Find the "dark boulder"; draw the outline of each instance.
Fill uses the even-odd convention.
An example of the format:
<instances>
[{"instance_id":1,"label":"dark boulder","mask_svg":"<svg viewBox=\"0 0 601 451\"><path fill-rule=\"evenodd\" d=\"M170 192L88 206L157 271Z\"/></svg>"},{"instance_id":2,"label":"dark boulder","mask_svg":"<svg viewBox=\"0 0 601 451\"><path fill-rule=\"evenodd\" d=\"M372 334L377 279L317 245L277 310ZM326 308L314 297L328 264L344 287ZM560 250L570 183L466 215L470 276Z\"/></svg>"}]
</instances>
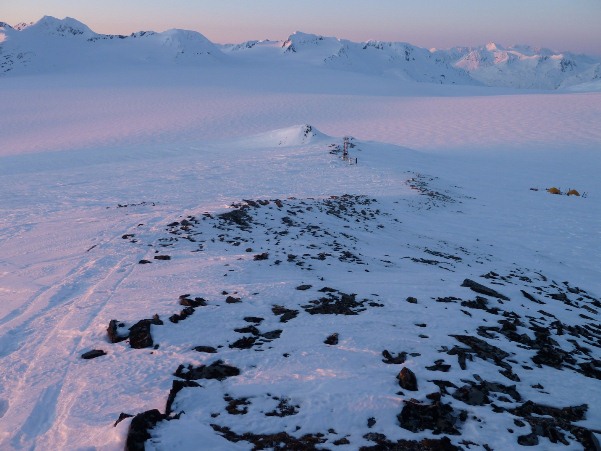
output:
<instances>
[{"instance_id":1,"label":"dark boulder","mask_svg":"<svg viewBox=\"0 0 601 451\"><path fill-rule=\"evenodd\" d=\"M126 340L130 334L124 334L124 330L119 330L125 327L125 325L118 321L113 319L114 320L110 320L107 330L109 341L112 343L117 343Z\"/></svg>"},{"instance_id":2,"label":"dark boulder","mask_svg":"<svg viewBox=\"0 0 601 451\"><path fill-rule=\"evenodd\" d=\"M151 324L153 320L147 319L143 319L129 328L130 332L129 337L131 347L137 349L152 347L154 343L151 333Z\"/></svg>"},{"instance_id":3,"label":"dark boulder","mask_svg":"<svg viewBox=\"0 0 601 451\"><path fill-rule=\"evenodd\" d=\"M156 408L139 414L134 417L131 422L126 441L125 451L145 451L145 442L152 437L148 431L155 427L158 422L166 419L166 415L160 413Z\"/></svg>"},{"instance_id":4,"label":"dark boulder","mask_svg":"<svg viewBox=\"0 0 601 451\"><path fill-rule=\"evenodd\" d=\"M186 369L183 364L179 366L174 374L176 376L186 380L211 379L223 380L229 377L240 375L240 370L237 368L223 363L221 359L209 365L203 365L196 367L189 365Z\"/></svg>"},{"instance_id":5,"label":"dark boulder","mask_svg":"<svg viewBox=\"0 0 601 451\"><path fill-rule=\"evenodd\" d=\"M506 296L490 288L476 282L470 279L465 279L461 286L469 288L474 292L488 296L495 297L504 300L509 301L510 299Z\"/></svg>"},{"instance_id":6,"label":"dark boulder","mask_svg":"<svg viewBox=\"0 0 601 451\"><path fill-rule=\"evenodd\" d=\"M97 349L83 353L80 358L87 359L93 359L101 356L106 355L106 352L102 350L95 350Z\"/></svg>"},{"instance_id":7,"label":"dark boulder","mask_svg":"<svg viewBox=\"0 0 601 451\"><path fill-rule=\"evenodd\" d=\"M411 391L417 391L418 389L417 380L415 375L408 367L404 367L397 376L398 381L399 379L399 384L403 389Z\"/></svg>"},{"instance_id":8,"label":"dark boulder","mask_svg":"<svg viewBox=\"0 0 601 451\"><path fill-rule=\"evenodd\" d=\"M339 335L338 333L334 333L330 335L329 335L324 342L325 344L330 345L337 345L339 341Z\"/></svg>"},{"instance_id":9,"label":"dark boulder","mask_svg":"<svg viewBox=\"0 0 601 451\"><path fill-rule=\"evenodd\" d=\"M415 432L426 430L432 430L434 434L443 433L453 435L461 435L455 426L457 419L453 414L453 409L450 405L439 402L435 402L432 404L423 404L412 401L405 401L405 405L400 413L397 417L402 428Z\"/></svg>"}]
</instances>

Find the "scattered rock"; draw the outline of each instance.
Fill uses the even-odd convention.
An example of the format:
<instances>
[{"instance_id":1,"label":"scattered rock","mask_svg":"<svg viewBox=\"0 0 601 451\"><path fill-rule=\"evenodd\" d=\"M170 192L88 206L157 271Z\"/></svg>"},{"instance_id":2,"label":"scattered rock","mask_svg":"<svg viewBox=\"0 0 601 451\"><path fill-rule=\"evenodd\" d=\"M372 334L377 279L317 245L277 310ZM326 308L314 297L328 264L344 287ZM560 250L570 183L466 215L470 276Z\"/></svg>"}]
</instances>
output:
<instances>
[{"instance_id":1,"label":"scattered rock","mask_svg":"<svg viewBox=\"0 0 601 451\"><path fill-rule=\"evenodd\" d=\"M197 307L206 306L209 302L203 298L199 297L197 297L193 299L189 298L189 295L183 295L179 297L179 304L183 306L197 308Z\"/></svg>"},{"instance_id":2,"label":"scattered rock","mask_svg":"<svg viewBox=\"0 0 601 451\"><path fill-rule=\"evenodd\" d=\"M115 427L122 421L127 418L133 417L134 415L126 413L121 412L118 418L115 422L113 426Z\"/></svg>"},{"instance_id":3,"label":"scattered rock","mask_svg":"<svg viewBox=\"0 0 601 451\"><path fill-rule=\"evenodd\" d=\"M436 361L435 360L435 364L431 366L426 367L427 370L432 371L436 371L447 372L450 370L451 366L452 365L446 364L445 365L444 360L441 359Z\"/></svg>"},{"instance_id":4,"label":"scattered rock","mask_svg":"<svg viewBox=\"0 0 601 451\"><path fill-rule=\"evenodd\" d=\"M404 367L397 376L397 378L399 381L399 385L404 389L411 391L417 391L418 389L417 380L415 375L408 367Z\"/></svg>"},{"instance_id":5,"label":"scattered rock","mask_svg":"<svg viewBox=\"0 0 601 451\"><path fill-rule=\"evenodd\" d=\"M285 323L294 318L299 314L298 310L294 310L285 308L283 306L277 305L272 306L272 311L276 316L280 316L280 322Z\"/></svg>"},{"instance_id":6,"label":"scattered rock","mask_svg":"<svg viewBox=\"0 0 601 451\"><path fill-rule=\"evenodd\" d=\"M418 302L416 298L414 297L407 297L406 300L409 304L410 303L416 304Z\"/></svg>"},{"instance_id":7,"label":"scattered rock","mask_svg":"<svg viewBox=\"0 0 601 451\"><path fill-rule=\"evenodd\" d=\"M147 319L143 319L129 328L130 332L129 335L130 347L137 349L152 347L154 343L151 333L151 327L150 327L154 320Z\"/></svg>"},{"instance_id":8,"label":"scattered rock","mask_svg":"<svg viewBox=\"0 0 601 451\"><path fill-rule=\"evenodd\" d=\"M197 346L192 349L198 352L209 353L217 353L217 349L213 347L209 346Z\"/></svg>"},{"instance_id":9,"label":"scattered rock","mask_svg":"<svg viewBox=\"0 0 601 451\"><path fill-rule=\"evenodd\" d=\"M274 410L270 412L265 413L265 416L270 416L283 417L295 415L298 413L299 405L291 405L289 399L285 398L280 398L278 404Z\"/></svg>"},{"instance_id":10,"label":"scattered rock","mask_svg":"<svg viewBox=\"0 0 601 451\"><path fill-rule=\"evenodd\" d=\"M313 285L304 284L302 285L298 286L297 285L296 290L302 291L305 291L313 287L311 286Z\"/></svg>"},{"instance_id":11,"label":"scattered rock","mask_svg":"<svg viewBox=\"0 0 601 451\"><path fill-rule=\"evenodd\" d=\"M273 434L256 434L248 432L242 434L238 434L234 432L228 427L211 424L212 428L227 440L236 443L240 441L248 441L256 446L252 449L261 450L265 449L282 450L309 450L318 449L316 446L328 440L321 434L307 434L297 438L285 432L281 432Z\"/></svg>"},{"instance_id":12,"label":"scattered rock","mask_svg":"<svg viewBox=\"0 0 601 451\"><path fill-rule=\"evenodd\" d=\"M255 337L249 336L248 336L240 338L233 343L229 345L230 348L245 349L250 349L255 343L257 339Z\"/></svg>"},{"instance_id":13,"label":"scattered rock","mask_svg":"<svg viewBox=\"0 0 601 451\"><path fill-rule=\"evenodd\" d=\"M173 380L171 389L168 396L166 404L165 412L168 417L172 412L172 406L176 396L183 388L190 387L201 387L198 383L193 381L189 381Z\"/></svg>"},{"instance_id":14,"label":"scattered rock","mask_svg":"<svg viewBox=\"0 0 601 451\"><path fill-rule=\"evenodd\" d=\"M405 352L398 353L395 357L387 350L382 351L382 355L384 358L382 361L387 364L403 364L406 360L407 353Z\"/></svg>"},{"instance_id":15,"label":"scattered rock","mask_svg":"<svg viewBox=\"0 0 601 451\"><path fill-rule=\"evenodd\" d=\"M184 365L180 365L174 374L176 376L186 380L211 379L223 380L229 377L240 375L240 370L237 368L223 363L221 359L209 365L203 365L196 367L189 365L185 369Z\"/></svg>"},{"instance_id":16,"label":"scattered rock","mask_svg":"<svg viewBox=\"0 0 601 451\"><path fill-rule=\"evenodd\" d=\"M237 298L232 296L228 296L225 301L226 303L231 304L243 302L241 300L241 298Z\"/></svg>"},{"instance_id":17,"label":"scattered rock","mask_svg":"<svg viewBox=\"0 0 601 451\"><path fill-rule=\"evenodd\" d=\"M86 359L93 359L101 356L106 355L106 351L100 350L95 349L84 353L81 356L81 358Z\"/></svg>"},{"instance_id":18,"label":"scattered rock","mask_svg":"<svg viewBox=\"0 0 601 451\"><path fill-rule=\"evenodd\" d=\"M156 260L171 260L171 257L168 255L155 255L153 258Z\"/></svg>"},{"instance_id":19,"label":"scattered rock","mask_svg":"<svg viewBox=\"0 0 601 451\"><path fill-rule=\"evenodd\" d=\"M465 279L461 286L470 288L471 290L484 295L498 298L504 300L509 301L509 298L490 288L476 282L470 279Z\"/></svg>"},{"instance_id":20,"label":"scattered rock","mask_svg":"<svg viewBox=\"0 0 601 451\"><path fill-rule=\"evenodd\" d=\"M242 229L246 229L250 228L252 222L252 218L245 209L236 209L219 215L218 214L218 218L231 224L236 225Z\"/></svg>"},{"instance_id":21,"label":"scattered rock","mask_svg":"<svg viewBox=\"0 0 601 451\"><path fill-rule=\"evenodd\" d=\"M365 446L360 448L360 451L384 451L388 450L393 451L462 451L462 448L453 445L449 438L445 436L439 439L432 439L426 438L419 441L414 441L401 439L396 442L390 441L385 435L378 433L369 433L363 436L365 439L377 443L373 446Z\"/></svg>"},{"instance_id":22,"label":"scattered rock","mask_svg":"<svg viewBox=\"0 0 601 451\"><path fill-rule=\"evenodd\" d=\"M145 442L152 437L150 436L149 430L153 429L158 422L166 419L166 415L160 413L156 408L136 415L131 422L126 441L125 451L145 451Z\"/></svg>"},{"instance_id":23,"label":"scattered rock","mask_svg":"<svg viewBox=\"0 0 601 451\"><path fill-rule=\"evenodd\" d=\"M419 432L427 429L432 430L434 434L438 434L443 433L453 435L461 435L455 425L458 419L454 414L453 409L450 405L439 402L435 402L432 404L423 404L411 399L410 401L405 401L405 405L398 417L401 427L413 432Z\"/></svg>"},{"instance_id":24,"label":"scattered rock","mask_svg":"<svg viewBox=\"0 0 601 451\"><path fill-rule=\"evenodd\" d=\"M109 341L112 343L117 343L123 341L127 339L130 333L124 333L124 330L118 330L124 328L125 324L113 319L114 320L110 320L107 330Z\"/></svg>"},{"instance_id":25,"label":"scattered rock","mask_svg":"<svg viewBox=\"0 0 601 451\"><path fill-rule=\"evenodd\" d=\"M330 335L329 335L324 342L325 344L330 345L337 345L339 341L339 335L338 333L334 333Z\"/></svg>"},{"instance_id":26,"label":"scattered rock","mask_svg":"<svg viewBox=\"0 0 601 451\"><path fill-rule=\"evenodd\" d=\"M150 264L151 262L151 261L144 259L143 259L139 261L139 264Z\"/></svg>"},{"instance_id":27,"label":"scattered rock","mask_svg":"<svg viewBox=\"0 0 601 451\"><path fill-rule=\"evenodd\" d=\"M310 301L310 304L302 306L305 311L311 314L329 314L356 315L360 312L367 309L362 305L366 302L364 301L359 302L355 300L356 296L355 294L350 294L340 293L340 297L331 294L327 297L320 298L319 300Z\"/></svg>"},{"instance_id":28,"label":"scattered rock","mask_svg":"<svg viewBox=\"0 0 601 451\"><path fill-rule=\"evenodd\" d=\"M235 399L228 395L224 395L224 400L229 403L226 407L227 412L232 415L244 415L248 413L248 407L246 407L252 403L246 398L241 398Z\"/></svg>"}]
</instances>

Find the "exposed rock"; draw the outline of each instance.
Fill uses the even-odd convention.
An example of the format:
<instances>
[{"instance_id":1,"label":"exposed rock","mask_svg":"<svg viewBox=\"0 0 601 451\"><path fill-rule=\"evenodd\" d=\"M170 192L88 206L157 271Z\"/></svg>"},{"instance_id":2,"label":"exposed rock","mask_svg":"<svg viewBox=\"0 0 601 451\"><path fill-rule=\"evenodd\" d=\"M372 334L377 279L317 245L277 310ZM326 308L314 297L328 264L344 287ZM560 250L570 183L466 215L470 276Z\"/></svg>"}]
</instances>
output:
<instances>
[{"instance_id":1,"label":"exposed rock","mask_svg":"<svg viewBox=\"0 0 601 451\"><path fill-rule=\"evenodd\" d=\"M308 450L319 449L315 447L327 440L322 434L307 434L297 438L285 432L270 434L256 434L248 432L241 434L237 434L227 427L211 424L212 428L227 440L236 443L240 441L248 441L256 446L252 449L261 450L265 449L282 450Z\"/></svg>"},{"instance_id":2,"label":"exposed rock","mask_svg":"<svg viewBox=\"0 0 601 451\"><path fill-rule=\"evenodd\" d=\"M325 344L330 345L337 345L339 340L339 335L338 333L334 333L330 335L329 335L324 342Z\"/></svg>"},{"instance_id":3,"label":"exposed rock","mask_svg":"<svg viewBox=\"0 0 601 451\"><path fill-rule=\"evenodd\" d=\"M125 451L145 451L145 442L152 437L148 431L155 427L158 422L164 420L167 416L160 413L156 408L136 415L131 422L126 441Z\"/></svg>"},{"instance_id":4,"label":"exposed rock","mask_svg":"<svg viewBox=\"0 0 601 451\"><path fill-rule=\"evenodd\" d=\"M417 391L418 389L417 380L415 375L408 367L404 367L397 376L397 378L399 381L399 385L404 389L411 391Z\"/></svg>"},{"instance_id":5,"label":"exposed rock","mask_svg":"<svg viewBox=\"0 0 601 451\"><path fill-rule=\"evenodd\" d=\"M237 368L223 363L221 359L209 365L203 365L196 367L189 365L185 369L184 365L180 365L174 374L176 376L186 380L211 379L223 380L229 377L240 375L240 370Z\"/></svg>"},{"instance_id":6,"label":"exposed rock","mask_svg":"<svg viewBox=\"0 0 601 451\"><path fill-rule=\"evenodd\" d=\"M121 412L118 418L115 422L113 426L116 427L119 423L123 421L124 419L133 417L134 415L126 413Z\"/></svg>"},{"instance_id":7,"label":"exposed rock","mask_svg":"<svg viewBox=\"0 0 601 451\"><path fill-rule=\"evenodd\" d=\"M171 260L171 257L168 255L155 255L153 258L156 260Z\"/></svg>"},{"instance_id":8,"label":"exposed rock","mask_svg":"<svg viewBox=\"0 0 601 451\"><path fill-rule=\"evenodd\" d=\"M246 398L233 398L228 395L224 395L224 400L229 403L226 407L227 412L232 415L244 415L248 413L248 407L246 407L252 403Z\"/></svg>"},{"instance_id":9,"label":"exposed rock","mask_svg":"<svg viewBox=\"0 0 601 451\"><path fill-rule=\"evenodd\" d=\"M427 370L431 371L435 371L448 372L451 367L451 365L447 364L444 363L444 360L440 359L436 361L435 360L435 364L431 366L426 367Z\"/></svg>"},{"instance_id":10,"label":"exposed rock","mask_svg":"<svg viewBox=\"0 0 601 451\"><path fill-rule=\"evenodd\" d=\"M150 327L154 320L147 319L143 319L129 328L130 332L129 336L130 346L136 349L152 347L154 343L151 333L151 327Z\"/></svg>"},{"instance_id":11,"label":"exposed rock","mask_svg":"<svg viewBox=\"0 0 601 451\"><path fill-rule=\"evenodd\" d=\"M418 302L416 298L414 297L407 297L406 300L409 304L410 303L416 304Z\"/></svg>"},{"instance_id":12,"label":"exposed rock","mask_svg":"<svg viewBox=\"0 0 601 451\"><path fill-rule=\"evenodd\" d=\"M313 285L304 284L296 287L296 290L303 291L307 290L313 287L311 286Z\"/></svg>"},{"instance_id":13,"label":"exposed rock","mask_svg":"<svg viewBox=\"0 0 601 451\"><path fill-rule=\"evenodd\" d=\"M387 364L403 364L406 360L407 352L401 352L394 356L387 350L382 351L382 355L384 358L382 361Z\"/></svg>"},{"instance_id":14,"label":"exposed rock","mask_svg":"<svg viewBox=\"0 0 601 451\"><path fill-rule=\"evenodd\" d=\"M369 433L363 436L365 439L377 443L373 446L365 446L360 448L360 451L460 451L463 449L454 445L447 436L438 439L432 439L426 438L419 441L414 441L402 439L395 442L389 440L385 435L378 433Z\"/></svg>"},{"instance_id":15,"label":"exposed rock","mask_svg":"<svg viewBox=\"0 0 601 451\"><path fill-rule=\"evenodd\" d=\"M198 346L192 349L196 351L198 352L209 353L217 353L217 349L213 347L209 346Z\"/></svg>"},{"instance_id":16,"label":"exposed rock","mask_svg":"<svg viewBox=\"0 0 601 451\"><path fill-rule=\"evenodd\" d=\"M470 279L465 279L461 286L470 288L471 290L484 295L498 298L504 300L509 301L509 298L490 288L476 282Z\"/></svg>"},{"instance_id":17,"label":"exposed rock","mask_svg":"<svg viewBox=\"0 0 601 451\"><path fill-rule=\"evenodd\" d=\"M340 297L331 294L327 297L320 298L319 300L310 301L310 304L302 306L309 314L329 314L356 315L360 312L366 310L366 309L363 305L365 301L359 302L355 300L356 296L355 294L350 294L340 293Z\"/></svg>"},{"instance_id":18,"label":"exposed rock","mask_svg":"<svg viewBox=\"0 0 601 451\"><path fill-rule=\"evenodd\" d=\"M101 356L106 355L106 351L100 350L95 349L84 353L81 356L81 358L86 359L93 359Z\"/></svg>"},{"instance_id":19,"label":"exposed rock","mask_svg":"<svg viewBox=\"0 0 601 451\"><path fill-rule=\"evenodd\" d=\"M236 209L234 210L218 215L219 218L229 223L234 224L238 226L242 229L247 229L251 226L252 218L245 209Z\"/></svg>"},{"instance_id":20,"label":"exposed rock","mask_svg":"<svg viewBox=\"0 0 601 451\"><path fill-rule=\"evenodd\" d=\"M509 356L509 354L501 349L490 344L476 337L465 335L449 335L462 343L470 347L472 351L482 359L492 361L496 364L505 368L510 368L510 366L502 360Z\"/></svg>"},{"instance_id":21,"label":"exposed rock","mask_svg":"<svg viewBox=\"0 0 601 451\"><path fill-rule=\"evenodd\" d=\"M457 399L467 404L472 405L480 405L489 404L490 400L487 395L487 392L480 387L475 385L465 385L459 388L454 392L452 396Z\"/></svg>"},{"instance_id":22,"label":"exposed rock","mask_svg":"<svg viewBox=\"0 0 601 451\"><path fill-rule=\"evenodd\" d=\"M144 259L141 260L137 263L142 264L150 264L151 262L151 261Z\"/></svg>"},{"instance_id":23,"label":"exposed rock","mask_svg":"<svg viewBox=\"0 0 601 451\"><path fill-rule=\"evenodd\" d=\"M279 329L271 331L260 334L260 336L264 339L269 341L274 340L280 338L281 334L284 330Z\"/></svg>"},{"instance_id":24,"label":"exposed rock","mask_svg":"<svg viewBox=\"0 0 601 451\"><path fill-rule=\"evenodd\" d=\"M453 435L461 435L455 426L458 418L453 415L453 409L450 405L439 402L435 402L432 404L422 404L414 400L405 401L405 405L400 413L397 417L402 428L406 429L413 432L418 432L426 429L431 430L436 434L443 433Z\"/></svg>"},{"instance_id":25,"label":"exposed rock","mask_svg":"<svg viewBox=\"0 0 601 451\"><path fill-rule=\"evenodd\" d=\"M117 320L112 319L114 320L110 320L107 330L109 341L112 343L117 343L126 340L130 334L126 333L124 334L125 330L118 330L123 327L124 329L125 325Z\"/></svg>"},{"instance_id":26,"label":"exposed rock","mask_svg":"<svg viewBox=\"0 0 601 451\"><path fill-rule=\"evenodd\" d=\"M298 413L299 405L291 405L288 398L280 398L278 404L274 410L269 412L265 413L265 416L270 416L283 417L295 415Z\"/></svg>"},{"instance_id":27,"label":"exposed rock","mask_svg":"<svg viewBox=\"0 0 601 451\"><path fill-rule=\"evenodd\" d=\"M269 257L269 253L265 252L263 253L254 255L253 260L258 261L267 260Z\"/></svg>"},{"instance_id":28,"label":"exposed rock","mask_svg":"<svg viewBox=\"0 0 601 451\"><path fill-rule=\"evenodd\" d=\"M190 387L201 387L198 383L193 381L189 381L173 380L171 390L170 390L166 404L165 412L168 417L172 412L172 406L176 396L183 388Z\"/></svg>"},{"instance_id":29,"label":"exposed rock","mask_svg":"<svg viewBox=\"0 0 601 451\"><path fill-rule=\"evenodd\" d=\"M182 310L181 310L179 314L175 314L169 317L169 320L173 323L177 323L182 320L186 319L189 316L193 314L195 310L194 307L187 307Z\"/></svg>"},{"instance_id":30,"label":"exposed rock","mask_svg":"<svg viewBox=\"0 0 601 451\"><path fill-rule=\"evenodd\" d=\"M250 349L255 343L257 339L255 337L249 336L248 336L240 338L233 343L228 346L231 348L246 349Z\"/></svg>"},{"instance_id":31,"label":"exposed rock","mask_svg":"<svg viewBox=\"0 0 601 451\"><path fill-rule=\"evenodd\" d=\"M272 306L272 311L276 316L280 316L280 322L285 323L294 318L299 314L298 310L289 309L282 307L284 306L277 305Z\"/></svg>"},{"instance_id":32,"label":"exposed rock","mask_svg":"<svg viewBox=\"0 0 601 451\"><path fill-rule=\"evenodd\" d=\"M533 433L529 433L531 434L523 435L519 436L517 439L518 444L522 446L534 446L538 445L539 441L538 436Z\"/></svg>"},{"instance_id":33,"label":"exposed rock","mask_svg":"<svg viewBox=\"0 0 601 451\"><path fill-rule=\"evenodd\" d=\"M198 297L191 299L188 296L190 295L182 295L179 299L179 303L183 306L197 308L197 307L206 306L208 302L204 298Z\"/></svg>"},{"instance_id":34,"label":"exposed rock","mask_svg":"<svg viewBox=\"0 0 601 451\"><path fill-rule=\"evenodd\" d=\"M241 298L237 298L232 296L228 296L225 301L226 303L231 304L243 302L241 300Z\"/></svg>"}]
</instances>

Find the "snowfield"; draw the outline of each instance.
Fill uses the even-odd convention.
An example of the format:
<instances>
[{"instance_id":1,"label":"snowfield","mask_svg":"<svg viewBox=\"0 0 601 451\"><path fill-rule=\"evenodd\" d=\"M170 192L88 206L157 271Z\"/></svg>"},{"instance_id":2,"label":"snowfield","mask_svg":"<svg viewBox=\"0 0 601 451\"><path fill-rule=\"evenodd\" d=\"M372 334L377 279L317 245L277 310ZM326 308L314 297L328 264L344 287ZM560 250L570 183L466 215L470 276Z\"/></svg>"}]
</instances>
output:
<instances>
[{"instance_id":1,"label":"snowfield","mask_svg":"<svg viewBox=\"0 0 601 451\"><path fill-rule=\"evenodd\" d=\"M30 65L0 78L0 449L135 450L218 449L484 449L597 450L601 436L601 261L601 127L601 92L530 90L467 84L435 84L375 71L340 69L340 59L349 55L372 69L380 56L364 57L353 43L297 33L285 45L267 41L220 48L191 32L137 34L152 58L132 65L131 59L141 42L100 36L75 21L44 21L23 29L1 26L0 57L6 56L14 35L27 32L30 45L44 48L36 33L69 43L67 51L101 43L87 66L68 62L68 52L58 52L53 69L30 54ZM533 49L486 47L486 52L520 52L532 58ZM372 43L369 52L410 48ZM335 51L338 57L325 64L308 64L312 58L325 59ZM116 54L106 49L111 38L124 44ZM182 63L190 48L203 50ZM319 52L301 57L310 44ZM556 186L563 195L546 192ZM564 195L573 188L580 196Z\"/></svg>"}]
</instances>

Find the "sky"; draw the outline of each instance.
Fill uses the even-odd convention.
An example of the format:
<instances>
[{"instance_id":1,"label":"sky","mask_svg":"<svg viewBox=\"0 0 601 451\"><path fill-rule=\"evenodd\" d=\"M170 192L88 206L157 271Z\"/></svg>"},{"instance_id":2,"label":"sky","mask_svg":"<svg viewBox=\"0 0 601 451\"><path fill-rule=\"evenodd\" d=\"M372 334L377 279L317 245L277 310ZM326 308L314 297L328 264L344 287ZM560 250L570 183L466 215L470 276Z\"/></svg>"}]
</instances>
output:
<instances>
[{"instance_id":1,"label":"sky","mask_svg":"<svg viewBox=\"0 0 601 451\"><path fill-rule=\"evenodd\" d=\"M35 21L47 14L59 18L72 17L83 22L98 33L123 34L144 30L163 31L170 28L180 28L198 31L216 43L237 43L253 39L284 39L296 31L339 37L355 41L378 40L407 42L423 47L447 48L460 45L471 46L495 42L503 45L524 44L556 50L601 55L601 0L308 0L169 0L6 0L0 0L0 20L12 24Z\"/></svg>"}]
</instances>

